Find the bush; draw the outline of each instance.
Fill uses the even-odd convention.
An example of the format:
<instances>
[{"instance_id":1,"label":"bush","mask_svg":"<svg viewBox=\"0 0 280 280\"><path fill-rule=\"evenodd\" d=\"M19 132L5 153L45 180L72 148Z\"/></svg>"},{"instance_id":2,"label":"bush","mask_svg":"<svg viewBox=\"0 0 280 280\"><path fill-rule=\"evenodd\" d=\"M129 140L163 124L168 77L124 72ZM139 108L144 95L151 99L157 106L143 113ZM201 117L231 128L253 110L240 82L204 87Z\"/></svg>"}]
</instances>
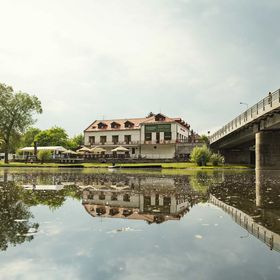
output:
<instances>
[{"instance_id":1,"label":"bush","mask_svg":"<svg viewBox=\"0 0 280 280\"><path fill-rule=\"evenodd\" d=\"M224 162L224 157L218 153L213 153L211 156L210 160L213 166L218 166L219 164L223 164Z\"/></svg>"},{"instance_id":2,"label":"bush","mask_svg":"<svg viewBox=\"0 0 280 280\"><path fill-rule=\"evenodd\" d=\"M193 149L191 154L190 157L191 162L195 162L198 166L205 166L210 160L211 156L211 152L209 148L205 145L201 147L196 147Z\"/></svg>"},{"instance_id":3,"label":"bush","mask_svg":"<svg viewBox=\"0 0 280 280\"><path fill-rule=\"evenodd\" d=\"M46 161L51 159L51 152L47 150L40 150L37 155L38 158L41 162L42 163Z\"/></svg>"}]
</instances>

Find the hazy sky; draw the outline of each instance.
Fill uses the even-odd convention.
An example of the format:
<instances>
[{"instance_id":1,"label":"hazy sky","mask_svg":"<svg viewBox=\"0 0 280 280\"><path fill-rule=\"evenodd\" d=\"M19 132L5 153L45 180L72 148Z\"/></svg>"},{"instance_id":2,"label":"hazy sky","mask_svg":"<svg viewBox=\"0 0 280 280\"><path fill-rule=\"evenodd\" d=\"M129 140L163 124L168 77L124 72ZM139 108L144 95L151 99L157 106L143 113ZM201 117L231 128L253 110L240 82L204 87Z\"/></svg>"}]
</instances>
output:
<instances>
[{"instance_id":1,"label":"hazy sky","mask_svg":"<svg viewBox=\"0 0 280 280\"><path fill-rule=\"evenodd\" d=\"M161 112L171 117L182 117L198 132L213 131L247 108L239 102L245 102L251 105L271 91L277 90L280 86L280 0L234 0L80 0L0 0L0 82L13 86L15 90L21 90L38 96L42 102L44 113L38 117L37 127L45 129L55 125L64 127L70 135L81 133L94 119L113 118L142 117L151 112Z\"/></svg>"}]
</instances>

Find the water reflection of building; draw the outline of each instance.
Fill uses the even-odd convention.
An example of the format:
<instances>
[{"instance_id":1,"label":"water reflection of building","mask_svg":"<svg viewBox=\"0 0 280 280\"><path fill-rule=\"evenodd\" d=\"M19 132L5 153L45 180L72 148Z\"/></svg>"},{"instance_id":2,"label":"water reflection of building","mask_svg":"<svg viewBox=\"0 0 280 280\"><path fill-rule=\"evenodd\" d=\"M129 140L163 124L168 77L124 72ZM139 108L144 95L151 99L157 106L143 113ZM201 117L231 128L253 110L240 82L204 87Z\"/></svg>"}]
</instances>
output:
<instances>
[{"instance_id":1,"label":"water reflection of building","mask_svg":"<svg viewBox=\"0 0 280 280\"><path fill-rule=\"evenodd\" d=\"M94 217L120 218L127 219L144 220L150 223L161 223L170 220L179 220L189 210L193 203L190 193L183 192L175 188L175 182L173 178L147 178L140 181L136 178L131 178L127 185L123 184L111 185L105 185L85 186L82 194L83 200L83 204L87 212Z\"/></svg>"}]
</instances>

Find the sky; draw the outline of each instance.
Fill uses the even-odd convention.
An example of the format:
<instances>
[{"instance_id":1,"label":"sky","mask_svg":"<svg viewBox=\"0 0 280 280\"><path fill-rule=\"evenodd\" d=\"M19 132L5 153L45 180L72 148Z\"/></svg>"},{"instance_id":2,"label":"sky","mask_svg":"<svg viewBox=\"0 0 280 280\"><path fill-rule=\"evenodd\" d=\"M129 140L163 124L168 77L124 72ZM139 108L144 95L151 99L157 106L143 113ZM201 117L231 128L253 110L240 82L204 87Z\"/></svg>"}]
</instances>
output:
<instances>
[{"instance_id":1,"label":"sky","mask_svg":"<svg viewBox=\"0 0 280 280\"><path fill-rule=\"evenodd\" d=\"M213 132L245 110L247 106L239 102L247 103L251 107L270 92L280 88L280 32L279 25L280 1L276 0L263 1L255 0L80 0L0 0L1 13L0 20L0 82L13 86L15 91L21 91L38 96L42 103L43 114L38 116L35 127L46 129L56 125L66 129L70 136L80 133L96 119L143 117L150 112L160 112L170 117L180 117L190 124L193 130L199 133Z\"/></svg>"}]
</instances>

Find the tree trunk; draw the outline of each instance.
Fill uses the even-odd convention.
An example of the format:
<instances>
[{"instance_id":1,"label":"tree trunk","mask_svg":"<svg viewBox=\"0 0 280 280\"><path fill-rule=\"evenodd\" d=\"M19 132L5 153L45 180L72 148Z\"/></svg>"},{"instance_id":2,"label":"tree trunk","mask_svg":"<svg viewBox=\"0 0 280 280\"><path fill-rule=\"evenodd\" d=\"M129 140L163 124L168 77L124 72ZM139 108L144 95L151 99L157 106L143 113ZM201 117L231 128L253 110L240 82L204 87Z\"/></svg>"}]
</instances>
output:
<instances>
[{"instance_id":1,"label":"tree trunk","mask_svg":"<svg viewBox=\"0 0 280 280\"><path fill-rule=\"evenodd\" d=\"M4 169L4 179L3 177L4 181L4 186L6 187L8 184L8 170Z\"/></svg>"},{"instance_id":2,"label":"tree trunk","mask_svg":"<svg viewBox=\"0 0 280 280\"><path fill-rule=\"evenodd\" d=\"M9 143L5 143L5 146L4 150L5 156L4 161L7 165L9 162L9 157L8 159L9 151Z\"/></svg>"}]
</instances>

